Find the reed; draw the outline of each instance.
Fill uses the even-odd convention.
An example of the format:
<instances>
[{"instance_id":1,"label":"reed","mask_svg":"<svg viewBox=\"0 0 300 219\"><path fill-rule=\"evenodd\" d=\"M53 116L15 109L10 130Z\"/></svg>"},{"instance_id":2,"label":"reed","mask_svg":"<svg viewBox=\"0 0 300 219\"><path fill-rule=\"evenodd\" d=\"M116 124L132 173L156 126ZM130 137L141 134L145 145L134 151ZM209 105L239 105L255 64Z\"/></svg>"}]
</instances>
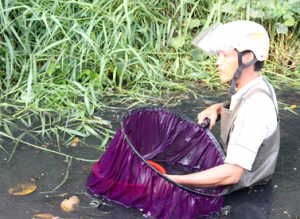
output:
<instances>
[{"instance_id":1,"label":"reed","mask_svg":"<svg viewBox=\"0 0 300 219\"><path fill-rule=\"evenodd\" d=\"M72 1L59 0L16 1L2 0L0 4L0 78L1 93L0 106L2 110L0 127L12 137L23 137L18 133L24 133L41 142L44 137L62 144L70 142L76 136L86 137L92 134L106 143L113 133L109 128L109 121L98 121L92 118L96 111L107 109L112 103L99 100L103 97L111 96L118 97L119 102L133 101L128 107L146 104L154 98L159 102L169 102L168 92L193 92L196 97L199 89L211 89L225 85L219 83L215 61L191 46L190 42L201 29L216 21L227 22L238 18L251 19L250 12L251 1L247 0L246 9L234 15L222 11L222 6L226 1L205 1L182 0L178 1L136 0L106 0L88 1L84 0ZM299 26L293 26L287 35L277 34L271 21L256 19L268 28L271 38L271 54L263 74L278 87L285 83L299 84Z\"/></svg>"}]
</instances>

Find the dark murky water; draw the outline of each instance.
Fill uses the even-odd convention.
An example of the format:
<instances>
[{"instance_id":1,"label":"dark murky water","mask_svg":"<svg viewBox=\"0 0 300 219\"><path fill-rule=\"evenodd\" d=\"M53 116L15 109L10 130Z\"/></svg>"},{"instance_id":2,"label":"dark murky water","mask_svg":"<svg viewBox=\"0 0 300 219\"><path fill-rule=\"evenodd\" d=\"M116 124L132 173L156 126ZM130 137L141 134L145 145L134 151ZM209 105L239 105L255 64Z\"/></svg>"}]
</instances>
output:
<instances>
[{"instance_id":1,"label":"dark murky water","mask_svg":"<svg viewBox=\"0 0 300 219\"><path fill-rule=\"evenodd\" d=\"M99 218L110 219L123 218L127 219L146 218L140 210L132 208L126 208L106 200L100 199L100 207L96 208L91 207L90 204L93 199L87 192L85 185L86 179L90 172L91 164L76 160L72 160L67 181L51 195L48 194L63 181L67 173L68 163L63 156L35 149L29 146L20 143L16 149L15 154L7 164L8 155L0 148L0 219L29 219L38 214L51 214L60 218L82 218L86 219ZM275 174L272 180L268 185L256 187L236 192L225 197L225 207L222 213L200 218L204 219L271 219L300 218L300 160L300 117L286 110L280 110L281 124L281 148ZM180 101L181 103L172 109L194 120L201 110L214 102L218 102L225 99L227 93L215 95L210 93L205 95L205 100L195 100L189 97ZM79 146L75 148L63 148L62 152L78 157L97 160L103 152L84 146ZM27 182L34 178L37 183L37 189L33 193L22 196L14 196L9 194L8 189L19 183ZM73 195L79 196L80 202L80 210L68 214L60 209L60 203ZM278 101L292 105L300 105L300 94L294 91L277 91ZM10 153L15 144L4 138L1 144ZM122 110L114 112L109 111L103 116L115 114L120 117ZM95 145L102 143L92 139L87 139L87 143ZM219 127L214 127L213 133L218 139L219 133ZM119 127L119 123L115 122L114 130ZM295 112L300 113L300 109L294 108Z\"/></svg>"}]
</instances>

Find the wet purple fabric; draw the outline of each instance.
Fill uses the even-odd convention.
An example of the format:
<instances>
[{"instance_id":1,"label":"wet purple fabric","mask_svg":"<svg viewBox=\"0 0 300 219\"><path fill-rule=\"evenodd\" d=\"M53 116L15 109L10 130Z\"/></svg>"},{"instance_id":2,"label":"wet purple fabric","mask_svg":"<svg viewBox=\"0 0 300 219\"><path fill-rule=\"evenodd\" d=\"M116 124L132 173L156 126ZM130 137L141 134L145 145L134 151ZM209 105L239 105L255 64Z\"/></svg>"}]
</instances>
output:
<instances>
[{"instance_id":1,"label":"wet purple fabric","mask_svg":"<svg viewBox=\"0 0 300 219\"><path fill-rule=\"evenodd\" d=\"M224 186L209 188L197 188L185 187L175 183L161 174L146 162L146 160L151 160L160 164L165 167L167 174L181 174L197 172L222 164L224 160L224 155L219 145L209 130L204 129L195 123L180 115L166 110L155 108L140 108L142 109L131 110L124 116L119 129L107 149L98 162L93 165L92 172L87 181L87 188L92 193L121 204L127 207L134 207L143 210L145 214L152 217L166 219L171 218L186 219L190 219L220 211L223 203L223 195L227 193L228 187Z\"/></svg>"}]
</instances>

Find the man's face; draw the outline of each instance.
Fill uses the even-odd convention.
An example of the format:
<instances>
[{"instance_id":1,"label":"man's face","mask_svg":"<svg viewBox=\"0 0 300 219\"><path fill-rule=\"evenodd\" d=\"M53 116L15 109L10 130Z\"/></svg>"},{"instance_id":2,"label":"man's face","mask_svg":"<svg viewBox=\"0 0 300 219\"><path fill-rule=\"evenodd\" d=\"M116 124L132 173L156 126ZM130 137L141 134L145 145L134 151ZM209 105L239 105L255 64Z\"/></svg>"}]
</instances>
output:
<instances>
[{"instance_id":1,"label":"man's face","mask_svg":"<svg viewBox=\"0 0 300 219\"><path fill-rule=\"evenodd\" d=\"M228 81L232 80L233 76L236 71L238 67L238 55L237 51L233 49L234 50L223 50L219 52L219 56L217 62L219 73L220 80L223 82L230 82Z\"/></svg>"}]
</instances>

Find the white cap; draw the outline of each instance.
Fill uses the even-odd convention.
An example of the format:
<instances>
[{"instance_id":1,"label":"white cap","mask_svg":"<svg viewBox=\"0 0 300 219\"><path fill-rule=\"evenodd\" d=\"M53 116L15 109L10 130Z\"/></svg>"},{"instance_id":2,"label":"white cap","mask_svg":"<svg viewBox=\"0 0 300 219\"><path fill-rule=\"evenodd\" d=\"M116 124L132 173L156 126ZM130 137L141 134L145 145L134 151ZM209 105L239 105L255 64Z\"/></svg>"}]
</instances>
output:
<instances>
[{"instance_id":1,"label":"white cap","mask_svg":"<svg viewBox=\"0 0 300 219\"><path fill-rule=\"evenodd\" d=\"M262 61L267 59L269 50L269 37L264 27L257 23L250 21L238 20L240 21L236 21L230 22L224 25L220 23L216 23L204 30L200 32L196 38L192 42L192 44L205 51L212 55L217 54L220 50L224 50L235 49L241 52L248 50L252 51L255 55L257 60Z\"/></svg>"}]
</instances>

